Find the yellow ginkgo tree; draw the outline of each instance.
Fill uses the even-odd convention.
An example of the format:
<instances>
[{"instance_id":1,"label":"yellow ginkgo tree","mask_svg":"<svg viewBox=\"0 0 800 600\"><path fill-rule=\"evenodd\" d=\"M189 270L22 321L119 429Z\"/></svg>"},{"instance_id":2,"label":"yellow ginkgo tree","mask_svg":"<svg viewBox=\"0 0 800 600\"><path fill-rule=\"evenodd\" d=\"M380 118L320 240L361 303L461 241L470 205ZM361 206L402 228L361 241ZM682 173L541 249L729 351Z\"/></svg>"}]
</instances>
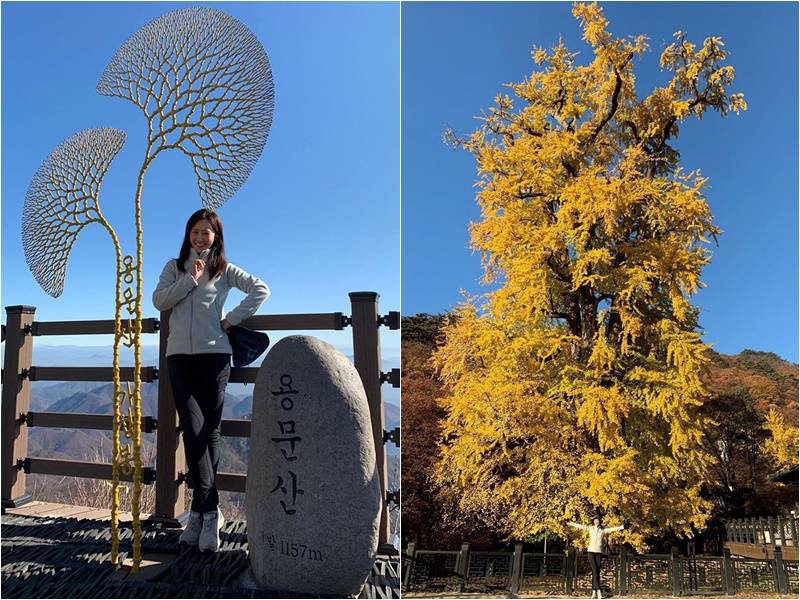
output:
<instances>
[{"instance_id":1,"label":"yellow ginkgo tree","mask_svg":"<svg viewBox=\"0 0 800 600\"><path fill-rule=\"evenodd\" d=\"M498 95L479 129L467 137L447 134L476 157L479 176L477 198L483 217L470 226L472 248L481 252L489 293L464 301L451 320L435 359L451 394L441 400L449 414L437 476L462 510L478 515L510 536L522 538L546 531L570 536L564 520L585 519L595 510L606 512L608 526L627 520L631 525L621 538L643 549L646 537L669 531L683 536L704 525L710 505L701 495L709 459L700 446L703 424L698 408L706 395L700 378L707 357L691 296L701 287L700 272L710 259L709 242L719 235L703 193L707 181L696 171L683 171L675 144L681 122L715 110L722 115L746 109L742 95L728 91L735 77L720 38L708 38L698 47L679 31L661 55L661 68L672 75L668 82L640 100L634 89L635 60L648 49L645 36L614 39L598 5L575 4L572 9L595 56L583 66L561 41L551 49L535 48L532 54L538 69L522 83L508 85L514 95Z\"/></svg>"}]
</instances>

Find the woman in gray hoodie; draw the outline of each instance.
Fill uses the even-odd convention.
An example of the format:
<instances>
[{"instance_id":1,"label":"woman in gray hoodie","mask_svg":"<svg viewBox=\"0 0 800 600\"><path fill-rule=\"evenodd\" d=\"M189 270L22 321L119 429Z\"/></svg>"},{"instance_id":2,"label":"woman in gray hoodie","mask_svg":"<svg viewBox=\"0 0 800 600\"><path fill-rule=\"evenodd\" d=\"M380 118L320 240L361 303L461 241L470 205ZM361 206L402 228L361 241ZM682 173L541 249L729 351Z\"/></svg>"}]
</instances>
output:
<instances>
[{"instance_id":1,"label":"woman in gray hoodie","mask_svg":"<svg viewBox=\"0 0 800 600\"><path fill-rule=\"evenodd\" d=\"M592 598L602 598L602 594L600 584L600 570L603 548L603 543L605 534L623 530L624 526L609 527L611 528L601 528L601 516L597 514L592 517L593 525L589 526L567 521L568 526L588 531L590 535L590 541L588 549L588 556L590 565L592 572Z\"/></svg>"},{"instance_id":2,"label":"woman in gray hoodie","mask_svg":"<svg viewBox=\"0 0 800 600\"><path fill-rule=\"evenodd\" d=\"M166 263L153 296L153 305L160 311L171 310L166 354L171 387L183 434L186 462L194 487L189 521L179 540L182 544L198 546L200 550L216 552L219 547L219 530L224 522L218 506L219 499L215 481L219 459L219 440L224 396L230 372L231 346L226 333L229 327L254 314L270 293L266 283L226 261L222 223L214 212L200 209L189 218L178 258ZM222 310L231 287L246 292L247 297L227 315Z\"/></svg>"}]
</instances>

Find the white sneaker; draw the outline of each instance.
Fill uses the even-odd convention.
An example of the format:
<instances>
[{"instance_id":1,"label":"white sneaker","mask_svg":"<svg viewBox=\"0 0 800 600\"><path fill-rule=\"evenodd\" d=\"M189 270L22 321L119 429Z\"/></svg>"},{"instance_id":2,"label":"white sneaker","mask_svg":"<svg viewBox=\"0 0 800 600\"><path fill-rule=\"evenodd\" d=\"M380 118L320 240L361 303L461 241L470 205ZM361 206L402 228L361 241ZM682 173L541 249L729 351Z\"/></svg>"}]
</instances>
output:
<instances>
[{"instance_id":1,"label":"white sneaker","mask_svg":"<svg viewBox=\"0 0 800 600\"><path fill-rule=\"evenodd\" d=\"M198 548L202 552L208 551L217 552L219 548L219 531L224 524L224 519L220 509L218 507L216 510L207 512L202 514L202 530L200 531Z\"/></svg>"},{"instance_id":2,"label":"white sneaker","mask_svg":"<svg viewBox=\"0 0 800 600\"><path fill-rule=\"evenodd\" d=\"M190 546L197 546L203 522L203 517L202 513L191 511L190 513L189 520L186 527L179 537L179 544Z\"/></svg>"},{"instance_id":3,"label":"white sneaker","mask_svg":"<svg viewBox=\"0 0 800 600\"><path fill-rule=\"evenodd\" d=\"M602 592L603 591L599 590L597 592L597 597L598 599L602 599Z\"/></svg>"},{"instance_id":4,"label":"white sneaker","mask_svg":"<svg viewBox=\"0 0 800 600\"><path fill-rule=\"evenodd\" d=\"M592 593L591 598L594 599L596 598L597 591L596 590L592 590Z\"/></svg>"}]
</instances>

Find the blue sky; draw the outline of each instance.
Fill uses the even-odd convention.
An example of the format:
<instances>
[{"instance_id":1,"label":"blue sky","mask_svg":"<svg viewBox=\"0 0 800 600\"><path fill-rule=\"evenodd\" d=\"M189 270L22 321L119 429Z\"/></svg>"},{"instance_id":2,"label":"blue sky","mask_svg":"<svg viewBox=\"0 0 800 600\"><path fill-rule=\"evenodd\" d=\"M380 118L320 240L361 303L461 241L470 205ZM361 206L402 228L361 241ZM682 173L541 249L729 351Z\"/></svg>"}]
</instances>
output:
<instances>
[{"instance_id":1,"label":"blue sky","mask_svg":"<svg viewBox=\"0 0 800 600\"><path fill-rule=\"evenodd\" d=\"M733 354L746 348L773 352L786 359L798 362L798 3L734 2L694 3L619 2L601 4L614 36L648 35L651 48L634 69L640 98L668 81L669 73L659 71L659 54L677 29L688 33L689 40L700 45L705 37L721 36L737 75L733 90L743 92L749 109L740 116L721 118L715 114L683 124L677 143L685 171L699 169L710 181L706 197L717 224L724 232L702 279L708 286L693 299L701 308L700 324L706 332L705 340L722 353ZM534 45L552 47L560 36L582 65L591 61L591 49L580 39L581 31L568 2L449 2L443 3L409 2L402 4L402 122L403 314L443 312L462 301L461 289L471 294L482 293L480 257L468 250L468 223L480 218L473 185L477 178L473 155L442 144L442 133L448 125L463 134L476 130L481 110L489 107L497 93L512 93L504 84L521 81L535 69L530 53Z\"/></svg>"},{"instance_id":2,"label":"blue sky","mask_svg":"<svg viewBox=\"0 0 800 600\"><path fill-rule=\"evenodd\" d=\"M266 281L273 292L259 314L350 312L348 292L367 290L380 292L380 314L400 309L400 54L399 5L395 3L173 2L2 2L2 305L35 305L39 321L113 318L115 269L113 248L107 233L98 225L83 229L71 251L63 296L54 300L40 288L26 266L21 240L21 213L27 188L41 161L62 141L84 128L108 126L124 129L128 140L103 181L99 205L121 239L124 253L134 253L133 196L145 145L145 120L138 107L120 98L101 96L94 90L99 77L119 46L142 26L169 11L192 5L213 6L235 17L256 34L270 58L275 85L275 109L269 138L249 181L218 211L224 223L228 260ZM188 158L178 152L161 154L145 176L143 195L145 317L158 315L149 300L165 261L177 255L188 216L201 206L196 181ZM399 356L399 332L381 329L384 356ZM350 329L338 333L311 332L341 348L353 345ZM50 338L46 343L111 344L111 337L86 336L78 338ZM243 295L233 291L226 306L231 310Z\"/></svg>"}]
</instances>

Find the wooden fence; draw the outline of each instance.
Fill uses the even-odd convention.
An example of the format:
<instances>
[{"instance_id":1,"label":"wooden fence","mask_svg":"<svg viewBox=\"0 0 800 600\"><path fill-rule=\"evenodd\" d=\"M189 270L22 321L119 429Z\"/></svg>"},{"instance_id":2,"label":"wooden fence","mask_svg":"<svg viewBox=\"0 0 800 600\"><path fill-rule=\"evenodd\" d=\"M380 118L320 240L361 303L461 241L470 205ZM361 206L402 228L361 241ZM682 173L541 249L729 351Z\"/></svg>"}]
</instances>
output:
<instances>
[{"instance_id":1,"label":"wooden fence","mask_svg":"<svg viewBox=\"0 0 800 600\"><path fill-rule=\"evenodd\" d=\"M771 558L776 548L780 548L785 559L798 560L798 517L793 514L785 518L780 516L776 517L742 519L732 520L726 524L727 538L725 545L734 554L757 558Z\"/></svg>"},{"instance_id":2,"label":"wooden fence","mask_svg":"<svg viewBox=\"0 0 800 600\"><path fill-rule=\"evenodd\" d=\"M563 594L587 594L591 589L591 573L588 556L577 552L571 547L564 553L524 553L522 544L517 544L513 551L498 552L472 551L467 543L460 550L444 551L417 550L412 542L402 554L402 592L442 593L446 592L488 594L505 592L516 595L520 592L540 592ZM726 548L722 556L680 555L676 549L668 555L641 555L629 552L624 546L619 554L603 555L601 570L601 585L604 591L616 595L656 594L665 595L729 595L739 593L775 594L780 593L798 593L798 562L783 559L780 546L776 548L772 558L755 559L735 556Z\"/></svg>"},{"instance_id":3,"label":"wooden fence","mask_svg":"<svg viewBox=\"0 0 800 600\"><path fill-rule=\"evenodd\" d=\"M112 464L28 456L28 430L32 427L53 427L112 431L112 415L36 412L30 411L30 382L35 381L86 381L109 382L113 380L112 367L35 366L33 362L34 338L40 336L114 334L114 320L42 322L34 320L35 306L6 307L7 320L2 332L6 347L3 375L1 425L2 463L0 467L2 482L2 504L4 508L18 506L32 500L26 489L26 474L33 473L111 480ZM400 444L399 427L390 432L385 430L382 383L400 386L399 368L384 374L381 370L380 326L396 330L400 327L400 312L391 312L384 316L378 314L378 294L374 292L354 292L349 294L352 312L350 317L339 312L310 314L254 315L240 324L255 330L286 331L340 330L351 326L355 366L361 377L369 403L382 496L386 499L381 518L379 542L387 547L389 539L389 502L399 503L399 492L388 494L388 479L385 442ZM156 465L142 468L142 484L155 485L155 508L150 520L178 527L185 518L184 501L187 478L181 470L184 463L183 448L171 391L165 354L170 310L155 318L144 319L142 333L159 335L159 365L142 368L142 382L159 381L157 415L142 416L142 433L156 432ZM246 474L220 472L217 478L218 490L245 492ZM222 419L221 436L250 437L250 421L241 419ZM231 368L230 383L255 383L259 368ZM121 381L133 381L133 367L122 367Z\"/></svg>"}]
</instances>

